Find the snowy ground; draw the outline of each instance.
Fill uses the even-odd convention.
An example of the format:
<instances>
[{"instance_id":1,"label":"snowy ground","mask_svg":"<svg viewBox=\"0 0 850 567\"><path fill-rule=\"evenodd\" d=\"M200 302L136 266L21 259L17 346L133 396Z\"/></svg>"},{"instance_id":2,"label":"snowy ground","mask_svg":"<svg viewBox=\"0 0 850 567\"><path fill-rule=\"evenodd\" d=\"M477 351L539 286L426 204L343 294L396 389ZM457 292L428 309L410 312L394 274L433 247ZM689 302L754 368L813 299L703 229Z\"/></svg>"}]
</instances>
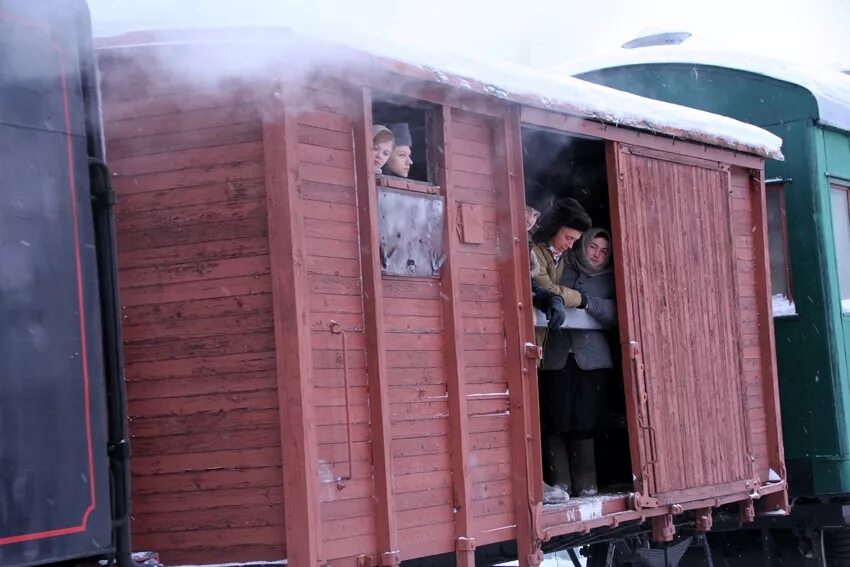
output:
<instances>
[{"instance_id":1,"label":"snowy ground","mask_svg":"<svg viewBox=\"0 0 850 567\"><path fill-rule=\"evenodd\" d=\"M541 563L541 567L572 567L573 565L566 551L563 551L552 554L547 554L545 560ZM519 565L518 561L499 564L506 567L511 566L517 566ZM586 558L577 553L581 565L586 565Z\"/></svg>"}]
</instances>

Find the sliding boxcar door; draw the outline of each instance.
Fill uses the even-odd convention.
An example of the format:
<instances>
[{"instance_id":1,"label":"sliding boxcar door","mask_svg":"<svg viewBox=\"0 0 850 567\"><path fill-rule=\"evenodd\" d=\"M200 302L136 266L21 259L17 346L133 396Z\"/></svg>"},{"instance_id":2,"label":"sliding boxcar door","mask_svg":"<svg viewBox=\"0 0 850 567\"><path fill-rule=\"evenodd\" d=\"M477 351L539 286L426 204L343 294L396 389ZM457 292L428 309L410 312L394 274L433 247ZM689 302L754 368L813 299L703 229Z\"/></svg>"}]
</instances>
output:
<instances>
[{"instance_id":1,"label":"sliding boxcar door","mask_svg":"<svg viewBox=\"0 0 850 567\"><path fill-rule=\"evenodd\" d=\"M747 490L754 474L744 411L743 365L733 241L730 218L729 167L719 163L613 143L609 148L609 163L617 286L634 473L639 506L671 504Z\"/></svg>"}]
</instances>

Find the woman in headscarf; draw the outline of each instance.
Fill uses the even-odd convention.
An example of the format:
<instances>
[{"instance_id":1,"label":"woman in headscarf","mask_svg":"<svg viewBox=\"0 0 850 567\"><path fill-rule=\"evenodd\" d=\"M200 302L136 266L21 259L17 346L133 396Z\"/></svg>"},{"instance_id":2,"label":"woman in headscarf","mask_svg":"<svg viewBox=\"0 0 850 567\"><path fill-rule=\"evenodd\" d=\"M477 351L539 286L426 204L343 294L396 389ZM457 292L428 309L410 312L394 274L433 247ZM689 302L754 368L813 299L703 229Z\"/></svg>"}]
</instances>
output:
<instances>
[{"instance_id":1,"label":"woman in headscarf","mask_svg":"<svg viewBox=\"0 0 850 567\"><path fill-rule=\"evenodd\" d=\"M578 243L567 254L559 284L580 294L582 306L600 329L564 329L550 334L545 345L541 376L542 413L549 417L543 449L550 455L562 483L571 484L573 494L579 496L594 496L598 491L595 464L594 434L605 409L608 383L613 365L607 331L617 327L615 291L611 257L611 238L608 232L600 228L592 228L584 233Z\"/></svg>"},{"instance_id":2,"label":"woman in headscarf","mask_svg":"<svg viewBox=\"0 0 850 567\"><path fill-rule=\"evenodd\" d=\"M394 136L391 130L384 125L375 124L373 127L373 166L375 174L381 174L383 166L387 163L392 154L394 146Z\"/></svg>"}]
</instances>

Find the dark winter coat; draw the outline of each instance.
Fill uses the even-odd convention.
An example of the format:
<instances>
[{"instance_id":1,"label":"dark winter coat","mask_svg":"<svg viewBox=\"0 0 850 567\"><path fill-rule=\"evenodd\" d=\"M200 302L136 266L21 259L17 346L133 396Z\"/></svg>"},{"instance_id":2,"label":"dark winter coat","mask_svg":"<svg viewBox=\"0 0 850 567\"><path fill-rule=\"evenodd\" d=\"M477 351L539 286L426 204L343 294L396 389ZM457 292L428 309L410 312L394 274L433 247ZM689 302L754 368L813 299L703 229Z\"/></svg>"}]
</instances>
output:
<instances>
[{"instance_id":1,"label":"dark winter coat","mask_svg":"<svg viewBox=\"0 0 850 567\"><path fill-rule=\"evenodd\" d=\"M561 274L560 285L580 292L587 297L587 313L595 318L604 329L616 329L617 319L613 272L610 260L599 271L591 269L584 258L584 245L604 230L592 229L585 234L572 250L568 251L563 259L563 270ZM577 365L584 370L611 369L613 365L607 331L595 330L562 329L548 332L544 349L544 355L541 367L546 370L559 370L565 367L570 351L574 353Z\"/></svg>"}]
</instances>

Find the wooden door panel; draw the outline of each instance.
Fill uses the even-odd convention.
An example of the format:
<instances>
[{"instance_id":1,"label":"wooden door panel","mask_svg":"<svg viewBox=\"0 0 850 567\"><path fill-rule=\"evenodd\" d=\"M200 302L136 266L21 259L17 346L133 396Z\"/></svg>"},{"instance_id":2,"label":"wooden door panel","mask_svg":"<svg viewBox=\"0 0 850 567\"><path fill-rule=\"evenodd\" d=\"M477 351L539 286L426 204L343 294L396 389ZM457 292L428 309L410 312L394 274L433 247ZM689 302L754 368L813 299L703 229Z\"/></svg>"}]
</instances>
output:
<instances>
[{"instance_id":1,"label":"wooden door panel","mask_svg":"<svg viewBox=\"0 0 850 567\"><path fill-rule=\"evenodd\" d=\"M744 404L742 352L733 241L730 220L729 169L714 162L690 159L619 145L615 153L617 194L612 198L620 308L626 319L622 332L630 395L629 421L633 429L633 466L639 491L662 502L687 499L689 493L704 493L707 486L725 492L743 487L753 474Z\"/></svg>"}]
</instances>

